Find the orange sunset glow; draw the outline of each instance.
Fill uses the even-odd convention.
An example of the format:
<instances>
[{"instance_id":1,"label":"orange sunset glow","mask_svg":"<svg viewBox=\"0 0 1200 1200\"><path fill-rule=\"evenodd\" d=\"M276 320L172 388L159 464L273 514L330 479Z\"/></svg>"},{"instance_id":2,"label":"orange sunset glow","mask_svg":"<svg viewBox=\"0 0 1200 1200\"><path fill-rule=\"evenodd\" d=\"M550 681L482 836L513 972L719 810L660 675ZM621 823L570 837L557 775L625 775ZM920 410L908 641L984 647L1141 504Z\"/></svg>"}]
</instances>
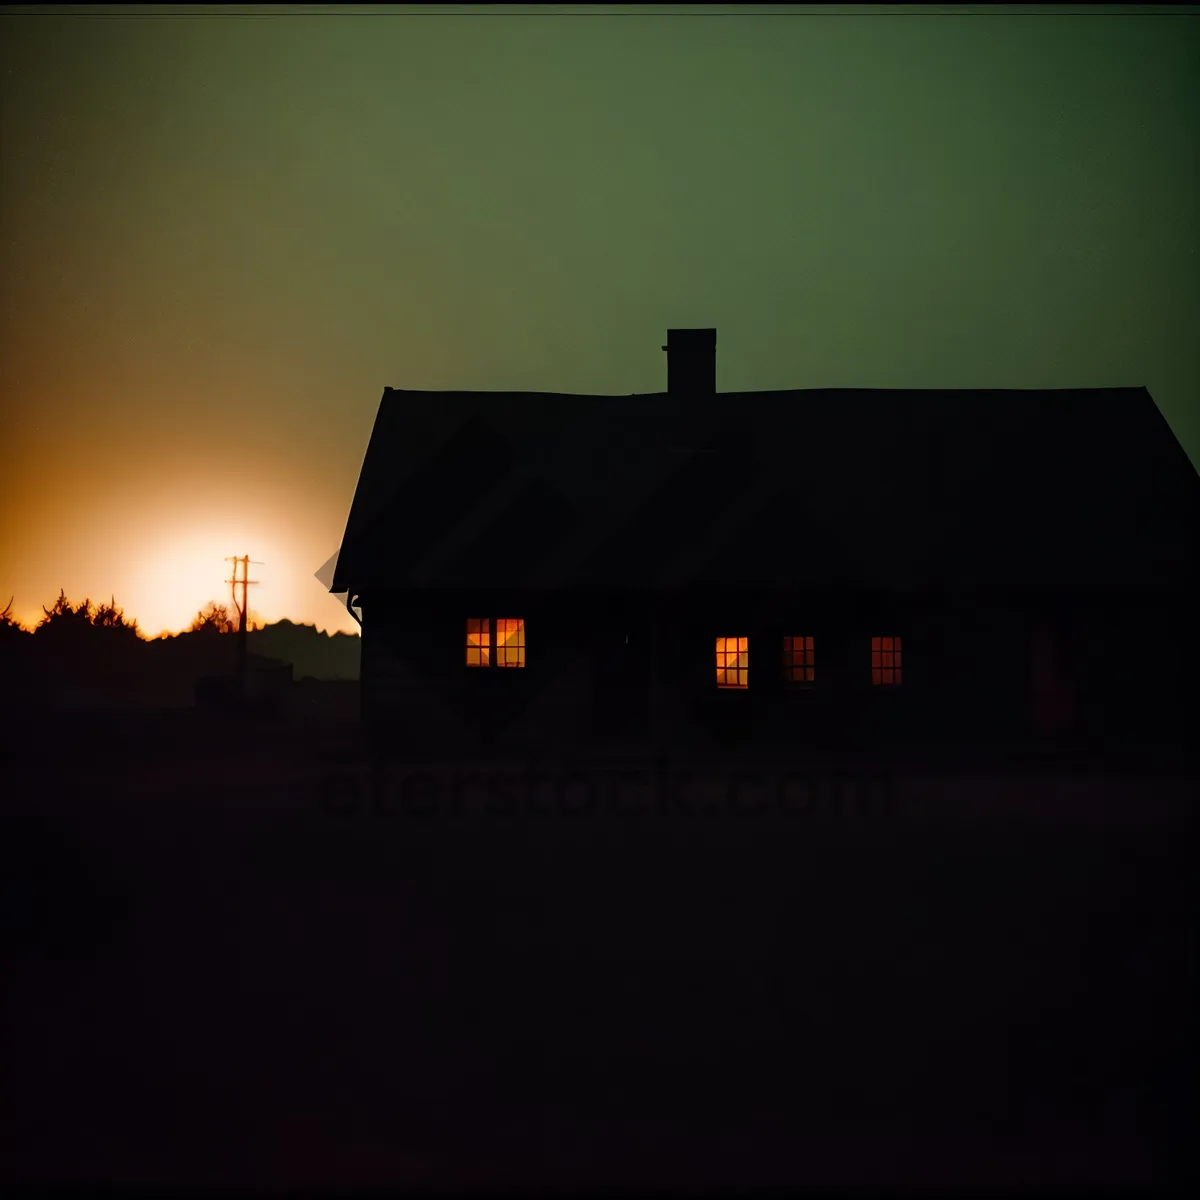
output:
<instances>
[{"instance_id":1,"label":"orange sunset glow","mask_svg":"<svg viewBox=\"0 0 1200 1200\"><path fill-rule=\"evenodd\" d=\"M187 628L199 610L211 601L233 607L231 556L250 556L248 606L254 623L272 623L285 618L332 632L358 633L358 624L313 576L338 544L337 520L322 519L329 536L319 541L304 522L317 514L291 513L282 497L253 496L246 515L237 514L236 497L202 496L180 487L181 502L171 504L172 490L166 488L160 501L143 513L132 500L123 507L85 509L74 528L67 524L54 553L46 547L53 510L27 530L7 531L7 539L28 561L20 592L13 588L13 615L29 629L38 623L62 589L71 601L114 599L129 619L135 619L143 636L177 633Z\"/></svg>"},{"instance_id":2,"label":"orange sunset glow","mask_svg":"<svg viewBox=\"0 0 1200 1200\"><path fill-rule=\"evenodd\" d=\"M1200 3L1125 5L64 3L0 8L0 923L3 927L3 1173L19 1190L173 1188L514 1194L821 1187L928 1192L1118 1189L1181 1181L1193 1155L1194 833L1200 766L1192 693L1200 656Z\"/></svg>"},{"instance_id":3,"label":"orange sunset glow","mask_svg":"<svg viewBox=\"0 0 1200 1200\"><path fill-rule=\"evenodd\" d=\"M6 11L0 45L0 228L5 232L0 281L0 600L28 625L58 596L113 599L150 634L182 628L208 600L228 600L225 557L258 559L249 606L262 616L358 634L357 622L312 576L338 550L383 389L645 395L663 390L663 359L647 329L720 326L736 349L720 362L719 391L792 387L994 389L1147 386L1194 463L1200 454L1194 338L1195 49L1171 19L1119 16L1088 21L987 18L912 17L903 51L891 44L892 17L630 14L622 17L406 11L237 13L219 5L187 12L135 6L111 20L97 7ZM920 87L897 94L897 67Z\"/></svg>"}]
</instances>

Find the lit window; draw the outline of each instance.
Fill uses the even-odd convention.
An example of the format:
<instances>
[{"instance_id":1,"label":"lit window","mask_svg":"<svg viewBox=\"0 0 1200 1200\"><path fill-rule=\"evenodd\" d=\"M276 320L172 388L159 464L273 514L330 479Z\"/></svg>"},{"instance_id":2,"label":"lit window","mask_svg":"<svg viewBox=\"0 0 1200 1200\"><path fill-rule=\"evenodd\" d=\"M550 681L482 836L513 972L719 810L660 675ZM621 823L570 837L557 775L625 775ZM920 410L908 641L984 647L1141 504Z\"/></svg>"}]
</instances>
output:
<instances>
[{"instance_id":1,"label":"lit window","mask_svg":"<svg viewBox=\"0 0 1200 1200\"><path fill-rule=\"evenodd\" d=\"M739 638L716 638L716 662L718 687L731 688L748 688L748 637Z\"/></svg>"},{"instance_id":2,"label":"lit window","mask_svg":"<svg viewBox=\"0 0 1200 1200\"><path fill-rule=\"evenodd\" d=\"M784 637L783 642L783 655L785 679L793 683L814 682L814 637Z\"/></svg>"},{"instance_id":3,"label":"lit window","mask_svg":"<svg viewBox=\"0 0 1200 1200\"><path fill-rule=\"evenodd\" d=\"M525 639L523 619L482 619L467 619L466 666L471 667L525 667Z\"/></svg>"},{"instance_id":4,"label":"lit window","mask_svg":"<svg viewBox=\"0 0 1200 1200\"><path fill-rule=\"evenodd\" d=\"M500 667L525 667L525 640L523 619L498 619L496 635L496 665Z\"/></svg>"},{"instance_id":5,"label":"lit window","mask_svg":"<svg viewBox=\"0 0 1200 1200\"><path fill-rule=\"evenodd\" d=\"M901 637L872 637L872 683L878 685L899 685L901 681Z\"/></svg>"},{"instance_id":6,"label":"lit window","mask_svg":"<svg viewBox=\"0 0 1200 1200\"><path fill-rule=\"evenodd\" d=\"M490 666L490 619L467 619L466 666Z\"/></svg>"}]
</instances>

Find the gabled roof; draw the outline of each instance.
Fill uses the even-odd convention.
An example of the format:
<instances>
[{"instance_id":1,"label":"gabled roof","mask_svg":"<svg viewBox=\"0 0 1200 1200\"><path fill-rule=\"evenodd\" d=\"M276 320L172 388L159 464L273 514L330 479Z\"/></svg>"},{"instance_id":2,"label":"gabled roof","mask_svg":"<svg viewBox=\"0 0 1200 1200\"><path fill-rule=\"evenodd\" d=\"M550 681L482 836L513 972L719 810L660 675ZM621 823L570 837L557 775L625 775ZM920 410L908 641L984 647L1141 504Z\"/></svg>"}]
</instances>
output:
<instances>
[{"instance_id":1,"label":"gabled roof","mask_svg":"<svg viewBox=\"0 0 1200 1200\"><path fill-rule=\"evenodd\" d=\"M330 591L363 594L376 589L480 587L666 587L699 584L903 588L1174 587L1196 583L1200 537L1200 479L1145 388L1042 391L813 390L685 395L586 396L542 393L384 392L364 462Z\"/></svg>"}]
</instances>

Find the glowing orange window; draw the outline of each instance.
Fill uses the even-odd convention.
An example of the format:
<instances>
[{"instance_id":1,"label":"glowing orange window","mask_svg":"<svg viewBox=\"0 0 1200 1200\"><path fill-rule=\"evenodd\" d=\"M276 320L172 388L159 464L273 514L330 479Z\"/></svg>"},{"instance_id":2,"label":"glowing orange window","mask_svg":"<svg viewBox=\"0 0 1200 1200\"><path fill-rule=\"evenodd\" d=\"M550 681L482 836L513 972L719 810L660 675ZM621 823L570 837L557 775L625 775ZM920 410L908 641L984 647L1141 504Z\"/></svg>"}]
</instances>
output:
<instances>
[{"instance_id":1,"label":"glowing orange window","mask_svg":"<svg viewBox=\"0 0 1200 1200\"><path fill-rule=\"evenodd\" d=\"M491 636L490 631L490 619L467 619L466 666L486 667L490 665Z\"/></svg>"},{"instance_id":2,"label":"glowing orange window","mask_svg":"<svg viewBox=\"0 0 1200 1200\"><path fill-rule=\"evenodd\" d=\"M901 637L872 637L872 682L876 685L899 685L901 681Z\"/></svg>"},{"instance_id":3,"label":"glowing orange window","mask_svg":"<svg viewBox=\"0 0 1200 1200\"><path fill-rule=\"evenodd\" d=\"M718 688L748 688L748 637L738 638L716 638L716 663Z\"/></svg>"},{"instance_id":4,"label":"glowing orange window","mask_svg":"<svg viewBox=\"0 0 1200 1200\"><path fill-rule=\"evenodd\" d=\"M500 667L525 667L525 639L523 619L498 619L496 623L496 665Z\"/></svg>"},{"instance_id":5,"label":"glowing orange window","mask_svg":"<svg viewBox=\"0 0 1200 1200\"><path fill-rule=\"evenodd\" d=\"M784 637L783 642L783 656L785 679L793 683L814 682L814 637Z\"/></svg>"}]
</instances>

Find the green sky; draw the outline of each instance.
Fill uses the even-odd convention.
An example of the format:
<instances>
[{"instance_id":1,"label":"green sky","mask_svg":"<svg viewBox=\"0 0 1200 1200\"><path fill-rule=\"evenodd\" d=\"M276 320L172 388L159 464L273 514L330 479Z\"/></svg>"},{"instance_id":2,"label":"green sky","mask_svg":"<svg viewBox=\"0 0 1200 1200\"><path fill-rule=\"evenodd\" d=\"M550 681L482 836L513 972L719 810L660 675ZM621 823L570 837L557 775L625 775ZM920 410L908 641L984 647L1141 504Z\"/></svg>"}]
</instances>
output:
<instances>
[{"instance_id":1,"label":"green sky","mask_svg":"<svg viewBox=\"0 0 1200 1200\"><path fill-rule=\"evenodd\" d=\"M665 388L664 330L689 325L718 327L718 388L1148 386L1194 464L1200 461L1200 9L1049 8L479 9L6 9L0 20L0 367L5 492L0 540L0 588L28 615L57 595L112 594L151 629L176 627L222 587L225 554L264 560L252 608L333 628L355 628L311 576L337 546L383 387L631 393Z\"/></svg>"}]
</instances>

